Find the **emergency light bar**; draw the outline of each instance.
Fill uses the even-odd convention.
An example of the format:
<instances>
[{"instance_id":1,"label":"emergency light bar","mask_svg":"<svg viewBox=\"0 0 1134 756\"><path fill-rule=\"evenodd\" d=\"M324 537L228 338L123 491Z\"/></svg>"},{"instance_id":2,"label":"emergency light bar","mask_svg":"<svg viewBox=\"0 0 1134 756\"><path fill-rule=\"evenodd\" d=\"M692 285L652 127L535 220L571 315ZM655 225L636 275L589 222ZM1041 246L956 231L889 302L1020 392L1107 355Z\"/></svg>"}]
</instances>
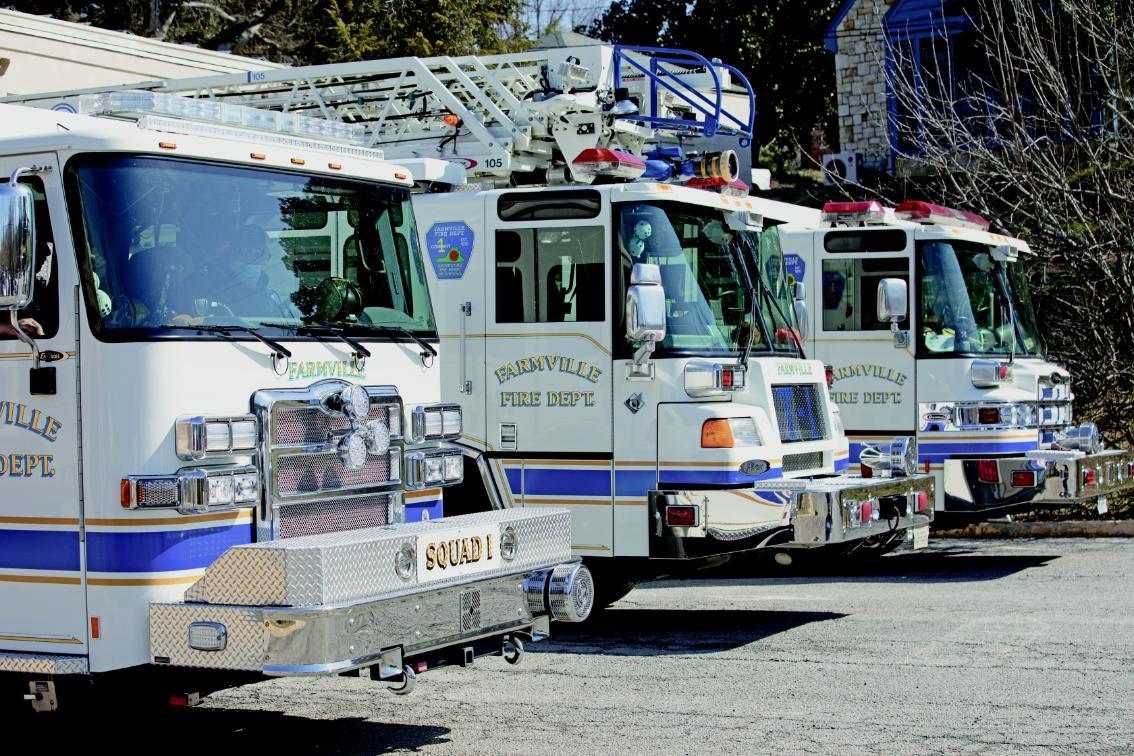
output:
<instances>
[{"instance_id":1,"label":"emergency light bar","mask_svg":"<svg viewBox=\"0 0 1134 756\"><path fill-rule=\"evenodd\" d=\"M636 179L646 171L646 164L634 155L628 152L606 148L589 148L583 150L572 162L575 171L581 175L595 177L604 176L632 180Z\"/></svg>"},{"instance_id":2,"label":"emergency light bar","mask_svg":"<svg viewBox=\"0 0 1134 756\"><path fill-rule=\"evenodd\" d=\"M351 145L367 156L380 156L380 152L366 147L365 126L351 124L205 99L138 90L79 95L76 109L79 114L139 119L139 127L175 131L187 131L185 121L212 126L212 131L199 126L191 131L217 136L249 137L239 131L255 131L257 140L287 140L291 146L305 146L295 138L316 140L309 146L322 146L314 142L327 142ZM74 101L66 104L75 107Z\"/></svg>"},{"instance_id":3,"label":"emergency light bar","mask_svg":"<svg viewBox=\"0 0 1134 756\"><path fill-rule=\"evenodd\" d=\"M895 210L895 216L900 219L925 224L931 224L949 226L985 231L990 227L990 222L981 216L974 213L954 209L922 201L908 200L899 205Z\"/></svg>"},{"instance_id":4,"label":"emergency light bar","mask_svg":"<svg viewBox=\"0 0 1134 756\"><path fill-rule=\"evenodd\" d=\"M692 178L685 185L689 187L718 192L723 196L744 197L748 196L750 189L748 184L739 179L727 180L723 177L709 177L707 178Z\"/></svg>"},{"instance_id":5,"label":"emergency light bar","mask_svg":"<svg viewBox=\"0 0 1134 756\"><path fill-rule=\"evenodd\" d=\"M885 209L879 201L869 200L871 201L853 201L827 202L823 206L820 218L822 223L851 225L878 224L884 222Z\"/></svg>"}]
</instances>

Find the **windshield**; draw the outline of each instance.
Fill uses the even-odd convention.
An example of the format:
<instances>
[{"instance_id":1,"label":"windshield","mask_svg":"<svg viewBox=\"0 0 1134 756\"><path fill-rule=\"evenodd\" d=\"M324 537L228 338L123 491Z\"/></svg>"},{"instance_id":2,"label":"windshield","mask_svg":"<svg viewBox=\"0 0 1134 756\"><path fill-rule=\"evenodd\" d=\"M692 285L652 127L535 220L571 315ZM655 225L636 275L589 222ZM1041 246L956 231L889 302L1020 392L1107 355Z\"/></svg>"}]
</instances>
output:
<instances>
[{"instance_id":1,"label":"windshield","mask_svg":"<svg viewBox=\"0 0 1134 756\"><path fill-rule=\"evenodd\" d=\"M989 246L969 242L934 240L918 242L921 351L932 354L1011 354L1015 339L1015 354L1042 356L1042 348L1027 286L1019 265L994 260Z\"/></svg>"},{"instance_id":2,"label":"windshield","mask_svg":"<svg viewBox=\"0 0 1134 756\"><path fill-rule=\"evenodd\" d=\"M722 211L678 203L626 203L619 207L619 248L624 286L629 285L631 267L638 262L659 265L667 306L666 337L657 350L691 353L738 352L742 349L750 329L751 298L737 252L734 233L726 228Z\"/></svg>"},{"instance_id":3,"label":"windshield","mask_svg":"<svg viewBox=\"0 0 1134 756\"><path fill-rule=\"evenodd\" d=\"M81 217L74 223L82 232L86 296L99 334L131 339L153 329L198 325L293 329L312 322L362 330L386 325L431 334L435 329L408 190L353 180L142 156L79 156L68 165L70 188L78 194Z\"/></svg>"}]
</instances>

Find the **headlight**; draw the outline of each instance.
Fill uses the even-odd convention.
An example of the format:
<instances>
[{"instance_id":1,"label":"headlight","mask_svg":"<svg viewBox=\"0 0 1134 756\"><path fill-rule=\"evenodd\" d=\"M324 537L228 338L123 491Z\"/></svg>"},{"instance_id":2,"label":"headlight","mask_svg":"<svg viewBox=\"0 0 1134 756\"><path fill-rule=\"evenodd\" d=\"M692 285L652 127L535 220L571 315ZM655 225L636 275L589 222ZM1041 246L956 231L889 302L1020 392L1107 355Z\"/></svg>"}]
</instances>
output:
<instances>
[{"instance_id":1,"label":"headlight","mask_svg":"<svg viewBox=\"0 0 1134 756\"><path fill-rule=\"evenodd\" d=\"M460 450L448 446L436 449L414 451L406 454L406 488L417 489L460 483L463 478L463 456Z\"/></svg>"},{"instance_id":2,"label":"headlight","mask_svg":"<svg viewBox=\"0 0 1134 756\"><path fill-rule=\"evenodd\" d=\"M210 511L231 509L238 506L255 506L260 500L260 478L256 468L247 466L205 468L184 468L174 475L158 476L129 476L120 482L120 505L127 509L172 508L184 514L201 514Z\"/></svg>"},{"instance_id":3,"label":"headlight","mask_svg":"<svg viewBox=\"0 0 1134 756\"><path fill-rule=\"evenodd\" d=\"M258 441L258 427L254 416L219 417L187 416L176 419L175 425L175 443L177 457L186 460L198 460L211 456L229 456L237 454L247 454L255 451Z\"/></svg>"},{"instance_id":4,"label":"headlight","mask_svg":"<svg viewBox=\"0 0 1134 756\"><path fill-rule=\"evenodd\" d=\"M418 444L428 441L445 440L454 440L460 437L462 430L462 411L459 405L425 405L414 408L411 414L410 425L410 437L412 442Z\"/></svg>"}]
</instances>

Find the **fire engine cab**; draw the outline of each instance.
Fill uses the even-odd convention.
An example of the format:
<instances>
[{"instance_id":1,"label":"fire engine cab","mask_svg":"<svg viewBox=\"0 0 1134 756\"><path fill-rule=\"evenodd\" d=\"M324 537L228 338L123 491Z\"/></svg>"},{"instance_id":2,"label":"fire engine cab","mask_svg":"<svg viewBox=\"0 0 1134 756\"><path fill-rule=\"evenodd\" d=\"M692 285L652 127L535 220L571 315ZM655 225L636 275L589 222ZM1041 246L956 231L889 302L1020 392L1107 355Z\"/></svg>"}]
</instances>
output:
<instances>
[{"instance_id":1,"label":"fire engine cab","mask_svg":"<svg viewBox=\"0 0 1134 756\"><path fill-rule=\"evenodd\" d=\"M849 435L852 463L869 456L895 434L916 436L918 468L935 475L937 517L974 519L1035 505L1087 500L1105 512L1107 494L1134 486L1134 453L1103 449L1100 434L1092 422L1073 426L1071 375L1048 360L1023 267L1033 252L1025 241L990 231L990 223L978 215L921 201L907 201L892 209L875 201L826 203L817 223L788 223L772 229L794 275L806 285L815 314L805 336L814 356L832 366L832 395Z\"/></svg>"}]
</instances>

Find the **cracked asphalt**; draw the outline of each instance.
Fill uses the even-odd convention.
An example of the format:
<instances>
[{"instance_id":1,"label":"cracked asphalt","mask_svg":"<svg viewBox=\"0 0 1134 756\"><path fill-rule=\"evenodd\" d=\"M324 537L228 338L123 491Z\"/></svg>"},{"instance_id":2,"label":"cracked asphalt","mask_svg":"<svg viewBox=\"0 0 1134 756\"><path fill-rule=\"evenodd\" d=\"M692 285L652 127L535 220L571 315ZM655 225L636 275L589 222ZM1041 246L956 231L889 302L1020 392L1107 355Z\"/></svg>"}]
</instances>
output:
<instances>
[{"instance_id":1,"label":"cracked asphalt","mask_svg":"<svg viewBox=\"0 0 1134 756\"><path fill-rule=\"evenodd\" d=\"M470 668L443 668L422 676L412 696L397 698L363 677L275 681L214 694L196 709L180 712L153 737L181 751L279 748L298 753L599 753L966 752L999 753L1132 752L1134 742L1134 539L998 541L936 540L926 552L893 554L870 563L836 564L791 577L736 564L686 580L658 581L641 586L599 618L593 627L553 626L554 637L531 648L521 667L510 667L498 658L483 659Z\"/></svg>"}]
</instances>

